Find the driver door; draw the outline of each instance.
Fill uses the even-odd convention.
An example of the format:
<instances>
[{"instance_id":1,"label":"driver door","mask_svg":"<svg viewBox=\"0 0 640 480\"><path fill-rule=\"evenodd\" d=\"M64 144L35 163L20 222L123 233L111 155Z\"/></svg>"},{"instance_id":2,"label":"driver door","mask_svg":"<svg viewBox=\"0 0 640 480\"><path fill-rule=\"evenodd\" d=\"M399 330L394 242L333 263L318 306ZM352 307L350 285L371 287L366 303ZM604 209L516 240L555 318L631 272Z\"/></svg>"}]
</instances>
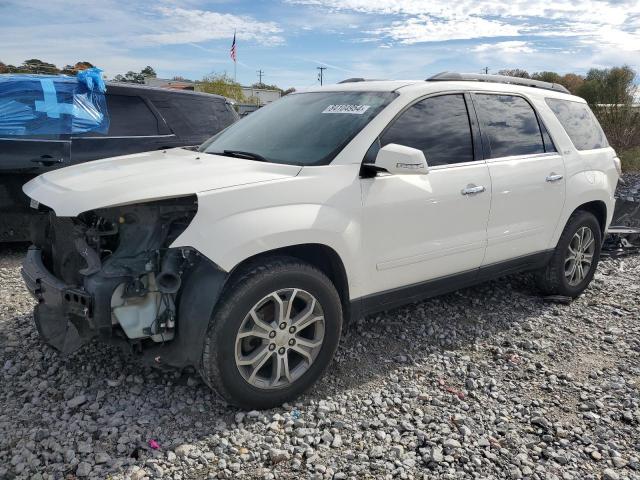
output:
<instances>
[{"instance_id":1,"label":"driver door","mask_svg":"<svg viewBox=\"0 0 640 480\"><path fill-rule=\"evenodd\" d=\"M382 309L437 293L432 288L441 288L447 283L446 278L459 273L461 283L475 279L486 250L487 240L487 228L491 199L491 181L487 165L482 158L473 107L468 96L460 93L435 96L418 101L404 111L384 132L365 161L370 161L380 147L390 143L398 144L422 150L429 166L428 173L423 175L393 175L382 173L361 180L363 211L363 258L369 292L369 304L365 304L365 309ZM424 284L432 280L444 280L436 283Z\"/></svg>"}]
</instances>

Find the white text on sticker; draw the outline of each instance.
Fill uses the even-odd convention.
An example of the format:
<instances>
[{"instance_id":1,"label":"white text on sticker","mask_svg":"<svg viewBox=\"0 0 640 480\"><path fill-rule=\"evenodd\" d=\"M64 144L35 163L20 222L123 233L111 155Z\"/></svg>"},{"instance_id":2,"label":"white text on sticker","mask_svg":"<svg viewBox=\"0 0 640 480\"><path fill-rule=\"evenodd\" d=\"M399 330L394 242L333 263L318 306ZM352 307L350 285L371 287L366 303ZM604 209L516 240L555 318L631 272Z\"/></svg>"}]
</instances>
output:
<instances>
[{"instance_id":1,"label":"white text on sticker","mask_svg":"<svg viewBox=\"0 0 640 480\"><path fill-rule=\"evenodd\" d=\"M369 105L363 105L341 104L336 105L330 105L325 108L321 113L336 113L355 114L360 115L366 112L370 107Z\"/></svg>"}]
</instances>

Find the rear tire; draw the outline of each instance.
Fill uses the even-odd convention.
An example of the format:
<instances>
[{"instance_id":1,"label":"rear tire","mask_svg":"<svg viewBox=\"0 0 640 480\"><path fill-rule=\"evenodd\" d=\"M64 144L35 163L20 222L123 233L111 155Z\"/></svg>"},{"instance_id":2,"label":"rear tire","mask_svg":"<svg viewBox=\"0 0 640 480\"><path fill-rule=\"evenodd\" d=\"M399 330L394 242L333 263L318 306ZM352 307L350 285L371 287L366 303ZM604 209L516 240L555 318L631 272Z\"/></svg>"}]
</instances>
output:
<instances>
[{"instance_id":1,"label":"rear tire","mask_svg":"<svg viewBox=\"0 0 640 480\"><path fill-rule=\"evenodd\" d=\"M342 311L340 298L332 282L318 269L297 259L286 257L274 257L248 267L234 277L226 288L210 321L203 351L201 374L206 383L230 403L245 409L261 409L274 407L293 399L308 389L323 375L330 363L339 342L342 324Z\"/></svg>"},{"instance_id":2,"label":"rear tire","mask_svg":"<svg viewBox=\"0 0 640 480\"><path fill-rule=\"evenodd\" d=\"M595 216L590 212L578 210L569 218L550 261L546 267L537 272L536 277L537 283L542 292L547 295L559 295L575 298L585 290L593 278L599 261L602 243L601 227Z\"/></svg>"}]
</instances>

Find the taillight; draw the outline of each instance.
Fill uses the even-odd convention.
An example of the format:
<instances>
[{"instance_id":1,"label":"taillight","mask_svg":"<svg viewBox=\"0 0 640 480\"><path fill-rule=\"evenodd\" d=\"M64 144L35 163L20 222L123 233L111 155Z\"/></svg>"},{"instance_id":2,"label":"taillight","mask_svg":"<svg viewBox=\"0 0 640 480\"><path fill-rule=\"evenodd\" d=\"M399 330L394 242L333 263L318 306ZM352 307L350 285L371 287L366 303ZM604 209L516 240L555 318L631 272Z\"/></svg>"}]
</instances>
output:
<instances>
[{"instance_id":1,"label":"taillight","mask_svg":"<svg viewBox=\"0 0 640 480\"><path fill-rule=\"evenodd\" d=\"M617 173L618 171L619 176L622 176L622 171L621 162L620 160L617 156L613 158L613 160Z\"/></svg>"}]
</instances>

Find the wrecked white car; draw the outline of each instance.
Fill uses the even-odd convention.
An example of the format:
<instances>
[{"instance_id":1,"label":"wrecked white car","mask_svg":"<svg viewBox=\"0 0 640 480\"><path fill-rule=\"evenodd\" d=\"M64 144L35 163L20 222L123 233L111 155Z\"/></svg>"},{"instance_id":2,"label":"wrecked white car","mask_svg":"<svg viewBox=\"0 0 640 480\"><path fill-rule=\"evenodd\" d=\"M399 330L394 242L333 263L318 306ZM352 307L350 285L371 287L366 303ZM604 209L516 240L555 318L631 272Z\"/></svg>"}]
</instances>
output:
<instances>
[{"instance_id":1,"label":"wrecked white car","mask_svg":"<svg viewBox=\"0 0 640 480\"><path fill-rule=\"evenodd\" d=\"M65 353L95 339L120 343L150 364L197 368L207 383L228 400L245 408L277 406L312 386L329 365L339 341L343 323L354 316L391 308L517 271L534 270L544 292L575 297L587 287L595 272L604 234L612 216L620 163L586 104L558 86L519 78L444 75L425 81L351 82L286 96L224 130L196 150L174 149L102 160L46 173L23 187L39 217L22 273L29 289L39 301L34 316L43 340Z\"/></svg>"}]
</instances>

